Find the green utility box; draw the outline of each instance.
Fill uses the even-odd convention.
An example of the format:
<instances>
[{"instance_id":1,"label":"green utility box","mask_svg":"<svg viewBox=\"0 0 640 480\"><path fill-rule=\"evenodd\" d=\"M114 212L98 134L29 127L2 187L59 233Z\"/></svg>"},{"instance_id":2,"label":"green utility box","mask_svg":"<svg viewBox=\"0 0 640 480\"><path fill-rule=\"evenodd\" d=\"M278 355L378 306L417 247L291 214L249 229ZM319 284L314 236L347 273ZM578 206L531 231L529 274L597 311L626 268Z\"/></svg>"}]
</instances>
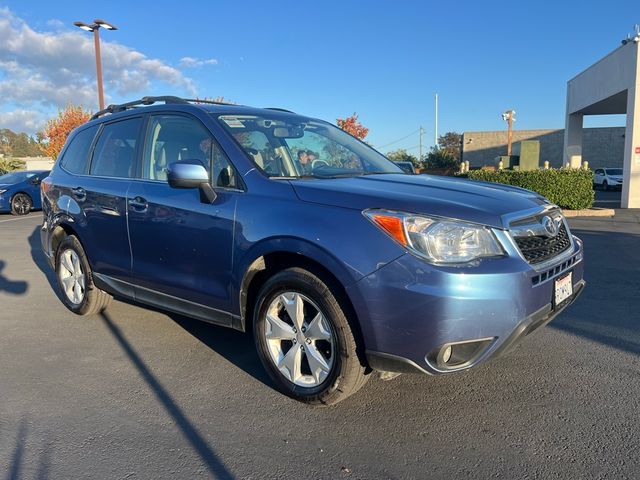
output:
<instances>
[{"instance_id":1,"label":"green utility box","mask_svg":"<svg viewBox=\"0 0 640 480\"><path fill-rule=\"evenodd\" d=\"M520 171L537 170L540 166L540 142L537 140L527 140L518 142L513 145L513 153L519 157L518 163Z\"/></svg>"}]
</instances>

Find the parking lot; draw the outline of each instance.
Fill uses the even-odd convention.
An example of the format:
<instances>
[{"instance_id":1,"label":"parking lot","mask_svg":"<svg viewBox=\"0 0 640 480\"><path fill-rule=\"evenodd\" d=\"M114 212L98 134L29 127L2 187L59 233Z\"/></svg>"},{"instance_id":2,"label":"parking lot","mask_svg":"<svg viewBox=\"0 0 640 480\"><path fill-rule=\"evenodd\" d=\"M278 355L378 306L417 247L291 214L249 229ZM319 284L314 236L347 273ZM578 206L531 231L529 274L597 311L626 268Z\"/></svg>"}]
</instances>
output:
<instances>
[{"instance_id":1,"label":"parking lot","mask_svg":"<svg viewBox=\"0 0 640 480\"><path fill-rule=\"evenodd\" d=\"M444 377L405 375L386 383L374 377L359 393L333 408L309 408L275 392L262 369L249 338L240 333L118 301L103 315L91 318L74 317L58 300L51 285L55 280L39 247L39 212L22 219L0 214L0 473L1 478L194 478L434 478L636 478L640 467L640 381L640 249L640 211L618 211L614 218L583 218L572 220L573 231L585 241L587 288L576 304L509 355L470 372Z\"/></svg>"}]
</instances>

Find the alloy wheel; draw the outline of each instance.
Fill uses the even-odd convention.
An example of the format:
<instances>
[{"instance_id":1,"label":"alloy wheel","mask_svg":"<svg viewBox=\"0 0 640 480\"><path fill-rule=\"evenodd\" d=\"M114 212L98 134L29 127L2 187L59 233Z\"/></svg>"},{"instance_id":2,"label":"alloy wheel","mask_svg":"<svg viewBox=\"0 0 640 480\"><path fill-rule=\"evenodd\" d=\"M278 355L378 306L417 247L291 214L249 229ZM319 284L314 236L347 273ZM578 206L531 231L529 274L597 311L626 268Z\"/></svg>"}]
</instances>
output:
<instances>
[{"instance_id":1,"label":"alloy wheel","mask_svg":"<svg viewBox=\"0 0 640 480\"><path fill-rule=\"evenodd\" d=\"M295 385L310 388L319 386L327 379L333 367L335 354L334 350L336 344L334 332L325 314L306 296L297 292L285 292L273 299L266 311L265 326L264 334L271 360L281 374Z\"/></svg>"},{"instance_id":2,"label":"alloy wheel","mask_svg":"<svg viewBox=\"0 0 640 480\"><path fill-rule=\"evenodd\" d=\"M81 303L84 298L86 285L86 278L79 258L76 252L70 249L68 249L61 253L60 260L59 276L64 293L71 302L77 305Z\"/></svg>"},{"instance_id":3,"label":"alloy wheel","mask_svg":"<svg viewBox=\"0 0 640 480\"><path fill-rule=\"evenodd\" d=\"M23 195L17 195L14 199L13 203L13 207L15 212L20 215L25 215L29 213L31 207L29 199Z\"/></svg>"}]
</instances>

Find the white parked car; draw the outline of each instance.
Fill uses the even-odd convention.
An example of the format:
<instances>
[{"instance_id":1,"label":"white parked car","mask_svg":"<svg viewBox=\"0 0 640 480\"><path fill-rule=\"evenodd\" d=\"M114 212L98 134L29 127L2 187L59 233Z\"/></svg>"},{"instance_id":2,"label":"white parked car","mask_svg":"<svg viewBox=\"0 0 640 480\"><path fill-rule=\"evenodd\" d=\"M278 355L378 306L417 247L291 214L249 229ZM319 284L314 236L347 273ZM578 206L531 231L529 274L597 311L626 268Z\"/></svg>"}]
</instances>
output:
<instances>
[{"instance_id":1,"label":"white parked car","mask_svg":"<svg viewBox=\"0 0 640 480\"><path fill-rule=\"evenodd\" d=\"M594 180L593 178L594 188L602 188L603 190L616 189L621 189L623 181L623 172L621 168L599 168L594 171Z\"/></svg>"}]
</instances>

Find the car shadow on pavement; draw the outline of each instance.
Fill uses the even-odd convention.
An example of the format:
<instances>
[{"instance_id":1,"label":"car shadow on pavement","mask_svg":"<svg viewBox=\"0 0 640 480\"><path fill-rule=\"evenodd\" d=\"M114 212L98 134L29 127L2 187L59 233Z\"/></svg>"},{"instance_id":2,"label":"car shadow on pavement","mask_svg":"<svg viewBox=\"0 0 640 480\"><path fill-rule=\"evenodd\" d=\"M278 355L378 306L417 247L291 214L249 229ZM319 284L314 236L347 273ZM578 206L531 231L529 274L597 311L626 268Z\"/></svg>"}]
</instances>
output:
<instances>
[{"instance_id":1,"label":"car shadow on pavement","mask_svg":"<svg viewBox=\"0 0 640 480\"><path fill-rule=\"evenodd\" d=\"M273 384L262 367L251 336L231 329L210 324L181 315L169 312L150 306L143 306L129 299L119 298L117 299L136 307L153 310L168 316L181 327L208 347L222 356L227 360L259 381L274 389ZM55 274L41 248L39 228L37 226L29 237L29 242L33 261L45 276L56 296L60 299L60 295Z\"/></svg>"},{"instance_id":2,"label":"car shadow on pavement","mask_svg":"<svg viewBox=\"0 0 640 480\"><path fill-rule=\"evenodd\" d=\"M267 386L275 389L274 385L264 369L257 354L252 335L228 328L213 325L183 316L169 313L170 317L185 330L208 347L242 370Z\"/></svg>"},{"instance_id":3,"label":"car shadow on pavement","mask_svg":"<svg viewBox=\"0 0 640 480\"><path fill-rule=\"evenodd\" d=\"M2 272L6 266L6 262L0 259L0 292L4 291L14 295L18 295L25 294L28 289L28 283L25 281L11 280L5 277Z\"/></svg>"},{"instance_id":4,"label":"car shadow on pavement","mask_svg":"<svg viewBox=\"0 0 640 480\"><path fill-rule=\"evenodd\" d=\"M569 309L550 324L551 327L640 356L640 324L637 320L640 309L640 251L636 248L640 243L640 235L608 231L604 232L577 229L572 231L585 242L585 278L587 285L583 293Z\"/></svg>"},{"instance_id":5,"label":"car shadow on pavement","mask_svg":"<svg viewBox=\"0 0 640 480\"><path fill-rule=\"evenodd\" d=\"M213 477L221 479L233 479L234 477L215 453L198 430L189 420L167 391L147 366L123 334L120 329L112 320L108 313L102 312L100 316L108 329L131 362L136 368L142 377L166 411L176 423L183 435L200 457Z\"/></svg>"}]
</instances>

